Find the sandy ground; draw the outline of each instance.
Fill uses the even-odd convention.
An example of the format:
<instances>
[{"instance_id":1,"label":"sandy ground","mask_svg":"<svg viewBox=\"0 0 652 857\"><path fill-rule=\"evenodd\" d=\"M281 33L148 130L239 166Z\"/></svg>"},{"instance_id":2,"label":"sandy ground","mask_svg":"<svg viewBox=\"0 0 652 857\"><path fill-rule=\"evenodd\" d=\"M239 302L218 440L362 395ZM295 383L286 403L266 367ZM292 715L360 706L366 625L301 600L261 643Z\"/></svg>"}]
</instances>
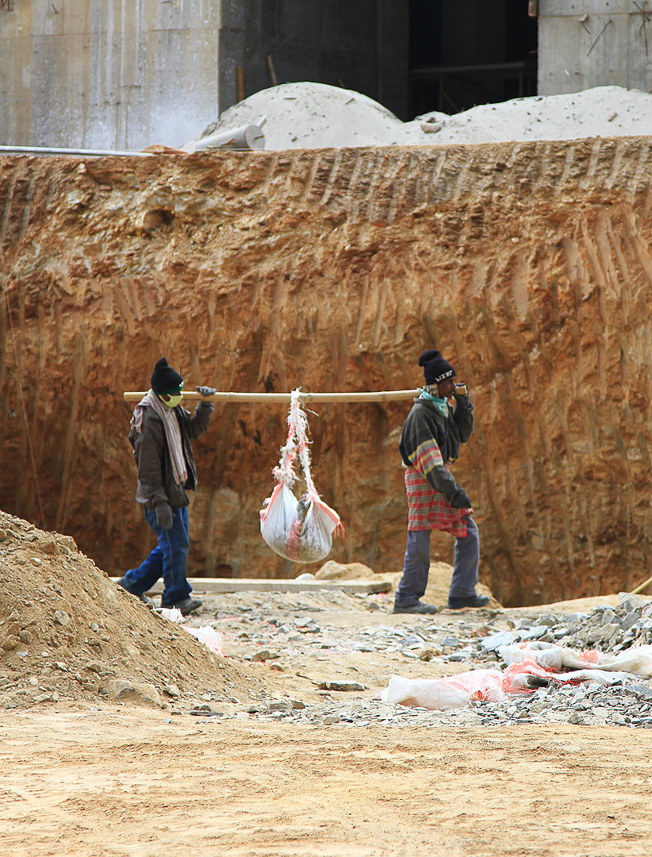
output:
<instances>
[{"instance_id":1,"label":"sandy ground","mask_svg":"<svg viewBox=\"0 0 652 857\"><path fill-rule=\"evenodd\" d=\"M252 593L207 596L194 624L210 622L223 635L226 657L214 655L182 629L157 616L114 584L65 537L43 533L20 519L0 514L2 579L0 599L0 857L150 857L195 855L357 857L379 855L530 855L538 857L648 857L652 840L652 730L591 726L515 724L509 727L417 727L408 722L340 721L328 726L301 720L280 721L251 712L266 701L296 700L311 711L338 696L318 687L323 679L353 680L364 688L346 696L371 700L393 674L436 677L467 668L436 655L426 662L390 646L357 650L350 644L383 626L418 630L424 617L391 613L391 594L355 597L336 592L289 595ZM498 617L501 627L522 614L535 615L546 607L507 611L496 605L485 611L442 611L429 619L445 634L488 633L482 624ZM450 567L433 563L426 600L442 604L450 576ZM619 600L615 596L554 606L569 612ZM223 716L198 716L196 707L209 702ZM121 682L134 689L124 697L108 692ZM269 647L265 663L254 658ZM318 629L304 625L312 616Z\"/></svg>"},{"instance_id":2,"label":"sandy ground","mask_svg":"<svg viewBox=\"0 0 652 857\"><path fill-rule=\"evenodd\" d=\"M652 838L651 770L652 733L610 728L549 727L471 730L358 728L342 726L315 728L276 724L204 721L157 711L102 707L92 711L25 712L1 715L0 825L4 854L29 857L44 855L174 855L225 854L249 857L264 855L505 855L600 855L649 855Z\"/></svg>"}]
</instances>

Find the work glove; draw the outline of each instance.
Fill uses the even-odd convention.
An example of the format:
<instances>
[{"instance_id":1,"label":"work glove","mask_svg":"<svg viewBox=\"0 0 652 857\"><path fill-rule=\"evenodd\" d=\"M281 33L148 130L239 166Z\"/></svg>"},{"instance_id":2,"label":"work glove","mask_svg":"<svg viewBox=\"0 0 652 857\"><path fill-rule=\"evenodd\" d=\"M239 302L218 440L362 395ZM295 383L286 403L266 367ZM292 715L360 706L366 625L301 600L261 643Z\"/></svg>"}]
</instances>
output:
<instances>
[{"instance_id":1,"label":"work glove","mask_svg":"<svg viewBox=\"0 0 652 857\"><path fill-rule=\"evenodd\" d=\"M156 506L155 511L157 524L163 529L168 530L172 528L173 524L173 511L169 504L165 503L162 503Z\"/></svg>"},{"instance_id":2,"label":"work glove","mask_svg":"<svg viewBox=\"0 0 652 857\"><path fill-rule=\"evenodd\" d=\"M196 392L205 397L211 396L217 392L215 388L207 386L196 386Z\"/></svg>"},{"instance_id":3,"label":"work glove","mask_svg":"<svg viewBox=\"0 0 652 857\"><path fill-rule=\"evenodd\" d=\"M471 501L467 493L460 487L454 494L450 503L451 506L456 509L470 508L472 505Z\"/></svg>"}]
</instances>

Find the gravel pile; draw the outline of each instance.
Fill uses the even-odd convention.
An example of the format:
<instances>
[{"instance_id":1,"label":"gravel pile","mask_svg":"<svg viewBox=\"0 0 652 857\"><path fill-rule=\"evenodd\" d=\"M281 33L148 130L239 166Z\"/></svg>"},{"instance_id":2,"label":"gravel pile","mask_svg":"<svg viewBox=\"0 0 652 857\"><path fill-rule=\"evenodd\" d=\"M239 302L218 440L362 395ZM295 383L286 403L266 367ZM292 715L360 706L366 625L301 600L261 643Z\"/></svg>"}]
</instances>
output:
<instances>
[{"instance_id":1,"label":"gravel pile","mask_svg":"<svg viewBox=\"0 0 652 857\"><path fill-rule=\"evenodd\" d=\"M595 608L588 614L578 613L567 616L544 615L531 622L523 620L516 634L517 641L534 640L545 642L553 642L565 647L581 649L595 648L601 651L617 653L637 644L647 644L652 642L652 603L631 595L622 595L620 606L612 607L602 605Z\"/></svg>"},{"instance_id":2,"label":"gravel pile","mask_svg":"<svg viewBox=\"0 0 652 857\"><path fill-rule=\"evenodd\" d=\"M312 699L297 691L236 709L208 703L190 713L217 721L224 717L343 727L429 727L510 726L525 723L568 723L580 726L622 726L632 728L652 728L652 681L635 676L609 687L590 681L577 686L551 685L526 694L511 694L501 703L473 702L464 709L433 711L384 703L375 696L393 673L418 678L436 678L473 669L504 667L497 650L500 645L532 641L549 642L580 651L592 646L614 654L634 645L652 642L652 601L624 594L616 606L601 605L585 613L553 613L543 607L539 615L516 610L443 611L431 617L398 617L390 614L392 604L386 596L352 596L339 592L294 595L290 603L281 595L241 595L219 596L214 624L225 637L225 649L236 657L286 675L303 678L313 685Z\"/></svg>"}]
</instances>

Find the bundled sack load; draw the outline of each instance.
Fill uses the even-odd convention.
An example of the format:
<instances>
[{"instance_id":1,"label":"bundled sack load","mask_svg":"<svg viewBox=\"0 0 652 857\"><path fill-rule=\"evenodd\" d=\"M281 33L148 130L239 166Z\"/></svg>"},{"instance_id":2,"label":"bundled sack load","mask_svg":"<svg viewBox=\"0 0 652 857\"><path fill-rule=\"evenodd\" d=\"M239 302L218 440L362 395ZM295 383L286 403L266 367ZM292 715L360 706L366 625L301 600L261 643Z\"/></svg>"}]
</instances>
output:
<instances>
[{"instance_id":1,"label":"bundled sack load","mask_svg":"<svg viewBox=\"0 0 652 857\"><path fill-rule=\"evenodd\" d=\"M432 710L439 710L466 707L471 701L503 702L508 694L522 694L533 693L537 688L557 684L577 685L583 682L596 682L605 686L625 682L629 675L624 672L610 672L598 669L584 669L563 673L558 673L545 669L529 658L512 664L503 672L493 669L479 669L437 679L410 679L395 675L391 676L387 687L380 693L379 698L384 702L420 707Z\"/></svg>"},{"instance_id":2,"label":"bundled sack load","mask_svg":"<svg viewBox=\"0 0 652 857\"><path fill-rule=\"evenodd\" d=\"M312 479L310 465L309 442L307 438L308 421L299 401L300 389L291 392L291 402L288 420L289 430L285 446L281 450L281 458L278 466L273 469L276 484L270 497L265 500L260 515L262 537L269 547L281 556L294 562L309 563L323 560L331 551L333 535L343 532L339 515L322 500L317 492ZM298 500L291 489L298 477L295 468L297 458L302 468L306 489Z\"/></svg>"}]
</instances>

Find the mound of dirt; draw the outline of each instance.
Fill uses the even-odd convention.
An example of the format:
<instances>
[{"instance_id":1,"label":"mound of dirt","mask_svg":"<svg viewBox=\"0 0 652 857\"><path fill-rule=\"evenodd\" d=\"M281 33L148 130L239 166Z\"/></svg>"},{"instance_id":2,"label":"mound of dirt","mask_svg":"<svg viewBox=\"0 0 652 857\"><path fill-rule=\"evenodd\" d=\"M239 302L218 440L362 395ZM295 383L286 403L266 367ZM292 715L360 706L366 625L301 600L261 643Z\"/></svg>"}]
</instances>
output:
<instances>
[{"instance_id":1,"label":"mound of dirt","mask_svg":"<svg viewBox=\"0 0 652 857\"><path fill-rule=\"evenodd\" d=\"M453 567L446 562L436 561L430 564L427 587L423 598L424 602L443 606L447 604L450 581L453 573ZM375 576L373 569L361 563L355 563L343 564L329 559L314 576L319 580L362 580L371 579ZM478 594L490 596L493 608L501 606L488 586L479 582L476 587ZM383 579L390 581L392 585L391 593L395 593L402 576L402 570L397 572L383 575Z\"/></svg>"},{"instance_id":2,"label":"mound of dirt","mask_svg":"<svg viewBox=\"0 0 652 857\"><path fill-rule=\"evenodd\" d=\"M196 700L209 691L213 699L235 702L259 699L265 691L260 677L215 654L180 627L158 615L116 585L87 557L80 553L72 537L45 532L16 517L0 511L0 707L17 708L48 701L113 699L169 707L176 700Z\"/></svg>"},{"instance_id":3,"label":"mound of dirt","mask_svg":"<svg viewBox=\"0 0 652 857\"><path fill-rule=\"evenodd\" d=\"M329 560L322 565L315 575L316 580L372 580L375 573L373 569L366 565L358 562L350 563L339 563L333 560Z\"/></svg>"},{"instance_id":4,"label":"mound of dirt","mask_svg":"<svg viewBox=\"0 0 652 857\"><path fill-rule=\"evenodd\" d=\"M445 562L435 561L430 564L427 587L422 602L433 604L441 607L447 605L450 582L454 567ZM477 583L476 592L481 595L490 596L492 607L501 607L490 588L482 583ZM392 584L392 594L397 590L402 574L402 570L394 574L384 575L384 579L388 579Z\"/></svg>"}]
</instances>

